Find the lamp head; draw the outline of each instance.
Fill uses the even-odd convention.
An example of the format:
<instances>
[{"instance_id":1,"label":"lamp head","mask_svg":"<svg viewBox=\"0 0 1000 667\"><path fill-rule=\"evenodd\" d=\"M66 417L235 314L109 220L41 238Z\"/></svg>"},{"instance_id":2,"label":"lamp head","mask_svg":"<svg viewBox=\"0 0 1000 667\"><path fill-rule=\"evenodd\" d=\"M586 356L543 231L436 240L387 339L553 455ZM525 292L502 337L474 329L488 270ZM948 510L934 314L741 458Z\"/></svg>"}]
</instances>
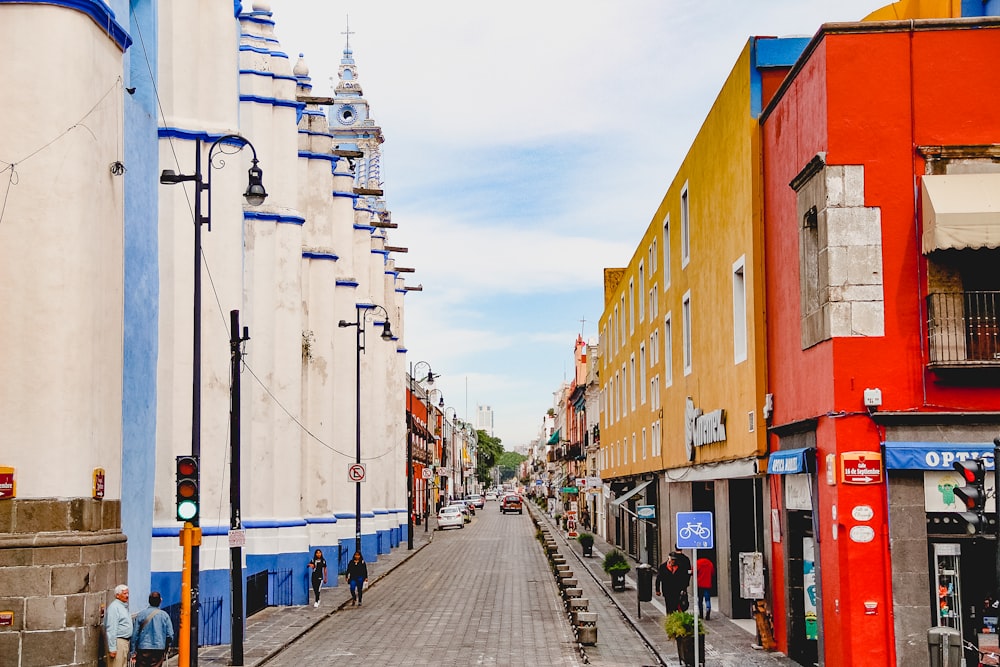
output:
<instances>
[{"instance_id":1,"label":"lamp head","mask_svg":"<svg viewBox=\"0 0 1000 667\"><path fill-rule=\"evenodd\" d=\"M442 408L442 410L445 406L443 395L439 400L439 408Z\"/></svg>"},{"instance_id":2,"label":"lamp head","mask_svg":"<svg viewBox=\"0 0 1000 667\"><path fill-rule=\"evenodd\" d=\"M426 382L429 386L434 384L435 376L429 367Z\"/></svg>"},{"instance_id":3,"label":"lamp head","mask_svg":"<svg viewBox=\"0 0 1000 667\"><path fill-rule=\"evenodd\" d=\"M393 335L391 329L388 319L383 325L383 330L381 336L382 340L389 341L393 339Z\"/></svg>"},{"instance_id":4,"label":"lamp head","mask_svg":"<svg viewBox=\"0 0 1000 667\"><path fill-rule=\"evenodd\" d=\"M262 183L262 171L258 166L258 160L254 157L251 168L248 171L248 187L244 194L245 200L252 206L260 206L265 200L268 195ZM164 176L161 175L161 182Z\"/></svg>"}]
</instances>

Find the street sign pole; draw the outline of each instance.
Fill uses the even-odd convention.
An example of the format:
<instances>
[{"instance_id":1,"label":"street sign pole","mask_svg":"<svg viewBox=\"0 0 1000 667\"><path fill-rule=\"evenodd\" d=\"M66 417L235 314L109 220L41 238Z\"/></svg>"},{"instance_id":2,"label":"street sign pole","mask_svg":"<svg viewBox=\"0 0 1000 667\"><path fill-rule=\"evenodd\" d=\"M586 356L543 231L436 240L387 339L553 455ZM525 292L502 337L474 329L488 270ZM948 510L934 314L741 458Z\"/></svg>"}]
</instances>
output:
<instances>
[{"instance_id":1,"label":"street sign pole","mask_svg":"<svg viewBox=\"0 0 1000 667\"><path fill-rule=\"evenodd\" d=\"M692 556L696 613L698 602L697 571L697 552L699 548L711 550L714 546L714 529L713 516L711 512L678 512L676 516L677 536L676 544L679 549L692 548ZM694 612L694 664L699 666L699 630L698 615Z\"/></svg>"}]
</instances>

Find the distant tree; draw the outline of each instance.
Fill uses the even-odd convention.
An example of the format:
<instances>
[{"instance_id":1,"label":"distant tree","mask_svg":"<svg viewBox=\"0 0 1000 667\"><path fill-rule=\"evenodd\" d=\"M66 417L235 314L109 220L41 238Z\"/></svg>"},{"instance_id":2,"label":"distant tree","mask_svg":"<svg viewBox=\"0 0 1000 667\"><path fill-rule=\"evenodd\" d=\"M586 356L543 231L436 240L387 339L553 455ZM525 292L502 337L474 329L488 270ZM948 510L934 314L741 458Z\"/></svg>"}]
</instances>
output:
<instances>
[{"instance_id":1,"label":"distant tree","mask_svg":"<svg viewBox=\"0 0 1000 667\"><path fill-rule=\"evenodd\" d=\"M484 485L489 484L492 480L490 473L496 462L504 452L500 438L490 436L485 430L478 430L478 453L476 467L476 477L479 482Z\"/></svg>"},{"instance_id":2,"label":"distant tree","mask_svg":"<svg viewBox=\"0 0 1000 667\"><path fill-rule=\"evenodd\" d=\"M511 451L504 451L499 458L496 464L500 472L500 476L501 482L515 478L520 465L527 457L524 455Z\"/></svg>"}]
</instances>

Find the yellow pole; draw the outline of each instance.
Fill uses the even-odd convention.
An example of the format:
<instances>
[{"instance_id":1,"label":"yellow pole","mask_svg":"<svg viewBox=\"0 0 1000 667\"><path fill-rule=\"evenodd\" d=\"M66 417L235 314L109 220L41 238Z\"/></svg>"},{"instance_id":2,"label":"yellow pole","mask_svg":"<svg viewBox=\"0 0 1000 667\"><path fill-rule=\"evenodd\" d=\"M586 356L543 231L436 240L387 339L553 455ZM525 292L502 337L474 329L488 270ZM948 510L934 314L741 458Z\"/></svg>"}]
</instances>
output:
<instances>
[{"instance_id":1,"label":"yellow pole","mask_svg":"<svg viewBox=\"0 0 1000 667\"><path fill-rule=\"evenodd\" d=\"M191 612L191 585L192 579L191 572L192 548L194 527L190 522L186 522L180 532L180 543L183 548L181 591L180 602L181 602L179 630L177 635L178 639L178 667L190 667L190 634Z\"/></svg>"}]
</instances>

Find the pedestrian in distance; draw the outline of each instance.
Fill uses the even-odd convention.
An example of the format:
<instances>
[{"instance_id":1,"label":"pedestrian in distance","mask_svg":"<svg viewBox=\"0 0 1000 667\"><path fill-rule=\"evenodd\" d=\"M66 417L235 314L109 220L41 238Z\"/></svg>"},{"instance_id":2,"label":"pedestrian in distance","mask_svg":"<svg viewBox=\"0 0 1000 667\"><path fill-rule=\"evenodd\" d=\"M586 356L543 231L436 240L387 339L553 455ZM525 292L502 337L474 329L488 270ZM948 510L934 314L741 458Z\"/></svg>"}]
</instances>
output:
<instances>
[{"instance_id":1,"label":"pedestrian in distance","mask_svg":"<svg viewBox=\"0 0 1000 667\"><path fill-rule=\"evenodd\" d=\"M655 583L656 596L663 595L666 613L671 613L675 611L684 611L688 607L682 602L691 576L682 569L674 553L670 553L667 560L658 567Z\"/></svg>"},{"instance_id":2,"label":"pedestrian in distance","mask_svg":"<svg viewBox=\"0 0 1000 667\"><path fill-rule=\"evenodd\" d=\"M360 551L356 551L353 556L347 567L346 576L350 589L352 601L352 606L356 603L359 608L362 604L362 598L365 585L368 579L368 572L367 565Z\"/></svg>"},{"instance_id":3,"label":"pedestrian in distance","mask_svg":"<svg viewBox=\"0 0 1000 667\"><path fill-rule=\"evenodd\" d=\"M713 562L707 556L702 556L697 559L697 581L699 605L699 617L703 617L706 620L710 620L711 608L711 596L713 579L715 570Z\"/></svg>"},{"instance_id":4,"label":"pedestrian in distance","mask_svg":"<svg viewBox=\"0 0 1000 667\"><path fill-rule=\"evenodd\" d=\"M133 622L134 628L131 641L131 646L135 660L135 667L160 667L166 658L168 649L174 638L172 623L168 613L160 609L162 600L160 592L152 591L148 598L148 607L137 615Z\"/></svg>"},{"instance_id":5,"label":"pedestrian in distance","mask_svg":"<svg viewBox=\"0 0 1000 667\"><path fill-rule=\"evenodd\" d=\"M128 661L130 640L132 636L133 624L128 608L129 590L127 585L121 584L114 588L114 599L108 606L105 612L104 623L107 646L107 667L125 667Z\"/></svg>"},{"instance_id":6,"label":"pedestrian in distance","mask_svg":"<svg viewBox=\"0 0 1000 667\"><path fill-rule=\"evenodd\" d=\"M327 583L328 579L327 568L327 563L323 555L322 550L316 548L312 560L308 563L307 567L312 570L311 575L311 582L315 598L314 607L318 607L320 602L320 590L322 585Z\"/></svg>"}]
</instances>

